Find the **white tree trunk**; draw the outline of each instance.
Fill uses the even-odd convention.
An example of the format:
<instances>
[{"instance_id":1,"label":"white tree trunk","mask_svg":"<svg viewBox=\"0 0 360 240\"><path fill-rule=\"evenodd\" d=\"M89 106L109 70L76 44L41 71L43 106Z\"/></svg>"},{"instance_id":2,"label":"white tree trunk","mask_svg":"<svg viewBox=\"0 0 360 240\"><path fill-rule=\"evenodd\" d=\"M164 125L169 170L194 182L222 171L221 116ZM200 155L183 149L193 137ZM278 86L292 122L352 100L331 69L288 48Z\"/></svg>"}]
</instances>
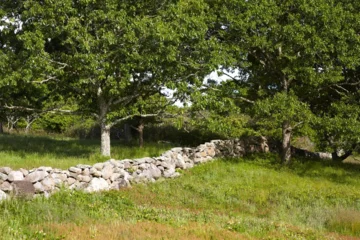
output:
<instances>
[{"instance_id":1,"label":"white tree trunk","mask_svg":"<svg viewBox=\"0 0 360 240\"><path fill-rule=\"evenodd\" d=\"M111 149L110 134L110 127L106 126L105 124L101 124L101 154L102 156L106 156L110 157L111 153Z\"/></svg>"},{"instance_id":2,"label":"white tree trunk","mask_svg":"<svg viewBox=\"0 0 360 240\"><path fill-rule=\"evenodd\" d=\"M289 164L291 160L291 137L292 129L289 122L288 121L284 121L282 127L282 163L285 164Z\"/></svg>"}]
</instances>

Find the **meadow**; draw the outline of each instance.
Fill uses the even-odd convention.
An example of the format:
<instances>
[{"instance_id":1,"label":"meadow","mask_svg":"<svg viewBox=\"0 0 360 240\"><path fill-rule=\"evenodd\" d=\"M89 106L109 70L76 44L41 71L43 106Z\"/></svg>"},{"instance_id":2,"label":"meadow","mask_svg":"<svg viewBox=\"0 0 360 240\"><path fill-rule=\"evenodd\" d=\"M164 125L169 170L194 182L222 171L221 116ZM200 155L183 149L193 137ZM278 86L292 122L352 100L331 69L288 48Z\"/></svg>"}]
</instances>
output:
<instances>
[{"instance_id":1,"label":"meadow","mask_svg":"<svg viewBox=\"0 0 360 240\"><path fill-rule=\"evenodd\" d=\"M290 167L282 167L276 155L255 155L239 159L222 159L187 170L181 171L181 177L145 185L139 184L123 190L90 194L69 191L64 189L48 198L40 197L31 200L21 199L0 202L0 238L5 239L355 239L360 238L360 165L307 161L297 158ZM45 159L47 152L33 149L33 154L37 154ZM91 155L91 144L78 148L85 149ZM74 140L65 140L72 142L73 146L80 146L81 142ZM162 147L154 146L150 148L162 151ZM79 161L88 159L89 155L84 155ZM17 136L6 136L1 139L12 138ZM64 140L52 139L55 143ZM70 157L76 159L75 155L62 158ZM44 149L52 149L44 145ZM12 153L18 152L13 148ZM2 142L1 146L7 145Z\"/></svg>"},{"instance_id":2,"label":"meadow","mask_svg":"<svg viewBox=\"0 0 360 240\"><path fill-rule=\"evenodd\" d=\"M20 134L0 134L0 166L8 166L14 169L23 168L28 169L43 166L50 166L54 168L66 169L77 164L92 164L108 160L100 155L100 140L86 139L77 139L65 137L61 135L43 136L39 136ZM171 144L157 143L146 143L141 150L136 143L126 143L116 140L112 140L112 158L117 159L131 159L145 157L153 157L158 156L163 152L171 148Z\"/></svg>"}]
</instances>

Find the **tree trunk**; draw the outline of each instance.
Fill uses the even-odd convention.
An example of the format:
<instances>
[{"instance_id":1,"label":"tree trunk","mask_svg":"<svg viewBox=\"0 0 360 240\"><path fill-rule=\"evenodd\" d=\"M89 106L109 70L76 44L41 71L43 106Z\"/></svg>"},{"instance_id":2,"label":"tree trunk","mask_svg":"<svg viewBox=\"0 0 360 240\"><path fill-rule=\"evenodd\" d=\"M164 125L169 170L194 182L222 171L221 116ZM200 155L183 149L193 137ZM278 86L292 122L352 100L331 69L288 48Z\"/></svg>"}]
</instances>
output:
<instances>
[{"instance_id":1,"label":"tree trunk","mask_svg":"<svg viewBox=\"0 0 360 240\"><path fill-rule=\"evenodd\" d=\"M99 114L98 118L101 130L101 155L104 156L108 157L112 154L111 153L110 132L111 126L107 124L107 116L109 108L109 104L107 103L102 95L102 90L99 86L98 93Z\"/></svg>"},{"instance_id":2,"label":"tree trunk","mask_svg":"<svg viewBox=\"0 0 360 240\"><path fill-rule=\"evenodd\" d=\"M295 148L297 147L292 147L292 153L297 156L309 158L313 159L326 160L338 161L340 162L344 160L348 157L352 155L353 150L357 145L358 144L354 144L351 150L346 151L343 155L339 155L336 151L332 153L324 152L311 152L303 149Z\"/></svg>"},{"instance_id":3,"label":"tree trunk","mask_svg":"<svg viewBox=\"0 0 360 240\"><path fill-rule=\"evenodd\" d=\"M144 123L143 120L140 120L140 121L139 125L137 129L139 134L139 147L142 148L144 143L143 136Z\"/></svg>"},{"instance_id":4,"label":"tree trunk","mask_svg":"<svg viewBox=\"0 0 360 240\"><path fill-rule=\"evenodd\" d=\"M110 127L106 126L105 122L100 125L101 131L101 155L104 156L110 157L111 151L110 134Z\"/></svg>"},{"instance_id":5,"label":"tree trunk","mask_svg":"<svg viewBox=\"0 0 360 240\"><path fill-rule=\"evenodd\" d=\"M282 163L286 165L290 163L291 159L291 137L292 129L290 124L288 121L284 121L282 127Z\"/></svg>"},{"instance_id":6,"label":"tree trunk","mask_svg":"<svg viewBox=\"0 0 360 240\"><path fill-rule=\"evenodd\" d=\"M0 120L0 134L3 134L4 132L3 128L3 124Z\"/></svg>"}]
</instances>

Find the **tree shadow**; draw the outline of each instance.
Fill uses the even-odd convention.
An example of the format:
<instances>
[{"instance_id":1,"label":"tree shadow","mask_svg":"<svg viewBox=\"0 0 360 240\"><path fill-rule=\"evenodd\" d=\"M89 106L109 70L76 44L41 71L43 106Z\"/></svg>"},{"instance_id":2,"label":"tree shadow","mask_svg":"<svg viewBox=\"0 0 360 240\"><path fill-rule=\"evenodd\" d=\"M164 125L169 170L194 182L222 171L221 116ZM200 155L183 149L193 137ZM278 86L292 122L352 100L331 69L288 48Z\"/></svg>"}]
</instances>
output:
<instances>
[{"instance_id":1,"label":"tree shadow","mask_svg":"<svg viewBox=\"0 0 360 240\"><path fill-rule=\"evenodd\" d=\"M340 162L319 160L299 158L293 158L292 163L288 166L281 165L280 156L276 154L271 153L269 154L254 154L248 155L244 157L232 158L225 158L222 160L229 163L236 164L240 162L250 162L255 165L263 167L269 169L279 171L286 171L294 174L300 177L323 180L325 180L340 184L348 184L357 185L358 180L360 176L360 165L353 162Z\"/></svg>"},{"instance_id":2,"label":"tree shadow","mask_svg":"<svg viewBox=\"0 0 360 240\"><path fill-rule=\"evenodd\" d=\"M52 154L58 157L72 157L87 156L95 152L95 150L99 149L100 143L98 140L93 140L57 139L49 137L41 136L20 135L14 134L10 135L6 134L4 135L0 135L0 151L14 152L21 156L32 153L36 153L41 155Z\"/></svg>"}]
</instances>

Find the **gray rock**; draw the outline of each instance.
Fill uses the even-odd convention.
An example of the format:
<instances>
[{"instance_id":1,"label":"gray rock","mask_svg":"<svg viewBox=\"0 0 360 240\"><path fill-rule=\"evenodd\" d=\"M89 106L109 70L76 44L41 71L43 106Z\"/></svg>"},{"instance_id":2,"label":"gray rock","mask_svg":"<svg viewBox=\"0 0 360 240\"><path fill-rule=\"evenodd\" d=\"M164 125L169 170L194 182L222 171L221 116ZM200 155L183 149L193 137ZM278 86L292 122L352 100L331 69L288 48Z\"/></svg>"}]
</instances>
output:
<instances>
[{"instance_id":1,"label":"gray rock","mask_svg":"<svg viewBox=\"0 0 360 240\"><path fill-rule=\"evenodd\" d=\"M161 175L161 170L157 167L155 165L151 165L149 169L148 170L150 173L152 177L152 178L156 179L160 178L162 174Z\"/></svg>"},{"instance_id":2,"label":"gray rock","mask_svg":"<svg viewBox=\"0 0 360 240\"><path fill-rule=\"evenodd\" d=\"M71 177L75 178L76 179L80 174L79 173L69 172L68 176Z\"/></svg>"},{"instance_id":3,"label":"gray rock","mask_svg":"<svg viewBox=\"0 0 360 240\"><path fill-rule=\"evenodd\" d=\"M130 187L131 187L131 185L129 181L130 180L121 179L119 182L119 188Z\"/></svg>"},{"instance_id":4,"label":"gray rock","mask_svg":"<svg viewBox=\"0 0 360 240\"><path fill-rule=\"evenodd\" d=\"M0 180L5 181L8 179L8 175L0 172Z\"/></svg>"},{"instance_id":5,"label":"gray rock","mask_svg":"<svg viewBox=\"0 0 360 240\"><path fill-rule=\"evenodd\" d=\"M33 197L35 193L35 189L32 183L28 181L14 181L12 184L15 195L15 196L26 197Z\"/></svg>"},{"instance_id":6,"label":"gray rock","mask_svg":"<svg viewBox=\"0 0 360 240\"><path fill-rule=\"evenodd\" d=\"M180 176L181 174L178 172L176 172L169 177L171 178L175 178Z\"/></svg>"},{"instance_id":7,"label":"gray rock","mask_svg":"<svg viewBox=\"0 0 360 240\"><path fill-rule=\"evenodd\" d=\"M113 182L117 180L121 177L121 174L119 173L114 173L110 176L110 180Z\"/></svg>"},{"instance_id":8,"label":"gray rock","mask_svg":"<svg viewBox=\"0 0 360 240\"><path fill-rule=\"evenodd\" d=\"M175 172L175 168L171 168L164 171L164 177L166 178L170 178Z\"/></svg>"},{"instance_id":9,"label":"gray rock","mask_svg":"<svg viewBox=\"0 0 360 240\"><path fill-rule=\"evenodd\" d=\"M25 169L21 168L18 170L23 173L24 176L27 176L29 173L29 171Z\"/></svg>"},{"instance_id":10,"label":"gray rock","mask_svg":"<svg viewBox=\"0 0 360 240\"><path fill-rule=\"evenodd\" d=\"M1 167L0 169L0 173L3 173L7 175L13 170L9 167Z\"/></svg>"},{"instance_id":11,"label":"gray rock","mask_svg":"<svg viewBox=\"0 0 360 240\"><path fill-rule=\"evenodd\" d=\"M61 173L52 173L51 176L53 179L58 179L64 182L64 180L65 182L67 178L67 174Z\"/></svg>"},{"instance_id":12,"label":"gray rock","mask_svg":"<svg viewBox=\"0 0 360 240\"><path fill-rule=\"evenodd\" d=\"M24 176L22 172L20 171L11 171L8 176L8 181L12 182L15 181L20 181L24 179Z\"/></svg>"},{"instance_id":13,"label":"gray rock","mask_svg":"<svg viewBox=\"0 0 360 240\"><path fill-rule=\"evenodd\" d=\"M109 185L107 181L105 179L101 178L93 178L90 182L88 186L84 189L86 193L87 192L94 192L107 190L109 189Z\"/></svg>"},{"instance_id":14,"label":"gray rock","mask_svg":"<svg viewBox=\"0 0 360 240\"><path fill-rule=\"evenodd\" d=\"M97 170L98 169L92 168L90 170L90 174L95 177L101 177L102 176L102 172Z\"/></svg>"},{"instance_id":15,"label":"gray rock","mask_svg":"<svg viewBox=\"0 0 360 240\"><path fill-rule=\"evenodd\" d=\"M82 173L82 169L80 168L74 167L70 167L69 170L70 173L74 173L78 174Z\"/></svg>"},{"instance_id":16,"label":"gray rock","mask_svg":"<svg viewBox=\"0 0 360 240\"><path fill-rule=\"evenodd\" d=\"M102 172L102 178L104 178L106 180L110 178L113 173L113 167L112 165L108 165L104 167L101 172Z\"/></svg>"},{"instance_id":17,"label":"gray rock","mask_svg":"<svg viewBox=\"0 0 360 240\"><path fill-rule=\"evenodd\" d=\"M177 167L183 169L187 168L186 167L186 164L184 159L182 155L181 154L177 154L176 168Z\"/></svg>"},{"instance_id":18,"label":"gray rock","mask_svg":"<svg viewBox=\"0 0 360 240\"><path fill-rule=\"evenodd\" d=\"M83 170L89 168L93 167L90 165L79 164L74 167L79 168Z\"/></svg>"},{"instance_id":19,"label":"gray rock","mask_svg":"<svg viewBox=\"0 0 360 240\"><path fill-rule=\"evenodd\" d=\"M8 196L4 191L0 190L0 201L6 200L8 197Z\"/></svg>"},{"instance_id":20,"label":"gray rock","mask_svg":"<svg viewBox=\"0 0 360 240\"><path fill-rule=\"evenodd\" d=\"M38 168L37 171L42 171L51 172L53 170L52 167L51 167L42 166Z\"/></svg>"},{"instance_id":21,"label":"gray rock","mask_svg":"<svg viewBox=\"0 0 360 240\"><path fill-rule=\"evenodd\" d=\"M45 190L42 184L40 183L42 182L37 182L33 185L36 193L41 193L45 192Z\"/></svg>"},{"instance_id":22,"label":"gray rock","mask_svg":"<svg viewBox=\"0 0 360 240\"><path fill-rule=\"evenodd\" d=\"M91 181L91 177L89 176L82 175L78 175L77 181L78 179L78 181L87 183Z\"/></svg>"},{"instance_id":23,"label":"gray rock","mask_svg":"<svg viewBox=\"0 0 360 240\"><path fill-rule=\"evenodd\" d=\"M82 175L86 176L90 176L90 168L85 168L84 170L83 168Z\"/></svg>"},{"instance_id":24,"label":"gray rock","mask_svg":"<svg viewBox=\"0 0 360 240\"><path fill-rule=\"evenodd\" d=\"M150 165L151 164L145 163L143 163L139 165L139 169L144 170L144 169L148 169Z\"/></svg>"},{"instance_id":25,"label":"gray rock","mask_svg":"<svg viewBox=\"0 0 360 240\"><path fill-rule=\"evenodd\" d=\"M104 163L97 163L93 165L94 168L98 170L102 170L104 166Z\"/></svg>"},{"instance_id":26,"label":"gray rock","mask_svg":"<svg viewBox=\"0 0 360 240\"><path fill-rule=\"evenodd\" d=\"M5 192L11 192L13 189L12 185L8 182L6 181L4 182L0 185L0 190L4 191Z\"/></svg>"},{"instance_id":27,"label":"gray rock","mask_svg":"<svg viewBox=\"0 0 360 240\"><path fill-rule=\"evenodd\" d=\"M88 184L84 182L76 182L70 186L69 189L73 189L82 190L86 188Z\"/></svg>"},{"instance_id":28,"label":"gray rock","mask_svg":"<svg viewBox=\"0 0 360 240\"><path fill-rule=\"evenodd\" d=\"M50 191L54 190L56 184L54 180L55 179L48 178L46 178L42 180L41 183L44 189L44 191Z\"/></svg>"},{"instance_id":29,"label":"gray rock","mask_svg":"<svg viewBox=\"0 0 360 240\"><path fill-rule=\"evenodd\" d=\"M36 171L29 173L25 178L24 180L27 181L33 182L31 183L37 182L42 180L50 174L46 172L48 171Z\"/></svg>"},{"instance_id":30,"label":"gray rock","mask_svg":"<svg viewBox=\"0 0 360 240\"><path fill-rule=\"evenodd\" d=\"M68 178L67 179L67 183L69 186L75 183L76 181L77 180L71 177L70 177Z\"/></svg>"}]
</instances>

